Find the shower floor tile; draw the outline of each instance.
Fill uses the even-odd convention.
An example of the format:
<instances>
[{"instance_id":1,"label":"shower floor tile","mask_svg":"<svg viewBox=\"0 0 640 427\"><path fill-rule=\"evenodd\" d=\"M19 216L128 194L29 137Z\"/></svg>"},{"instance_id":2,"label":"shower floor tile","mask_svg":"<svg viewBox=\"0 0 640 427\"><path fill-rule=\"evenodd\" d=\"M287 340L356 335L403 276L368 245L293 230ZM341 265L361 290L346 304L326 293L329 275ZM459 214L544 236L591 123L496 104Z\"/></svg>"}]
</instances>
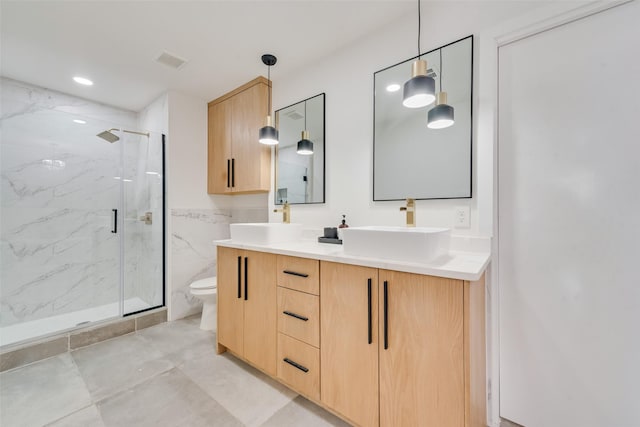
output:
<instances>
[{"instance_id":1,"label":"shower floor tile","mask_svg":"<svg viewBox=\"0 0 640 427\"><path fill-rule=\"evenodd\" d=\"M0 378L0 426L101 427L142 426L162 427L241 426L300 426L311 427L346 426L344 422L254 369L227 354L215 355L215 333L200 331L198 318L194 317L173 322L163 323L140 331L1 373Z\"/></svg>"}]
</instances>

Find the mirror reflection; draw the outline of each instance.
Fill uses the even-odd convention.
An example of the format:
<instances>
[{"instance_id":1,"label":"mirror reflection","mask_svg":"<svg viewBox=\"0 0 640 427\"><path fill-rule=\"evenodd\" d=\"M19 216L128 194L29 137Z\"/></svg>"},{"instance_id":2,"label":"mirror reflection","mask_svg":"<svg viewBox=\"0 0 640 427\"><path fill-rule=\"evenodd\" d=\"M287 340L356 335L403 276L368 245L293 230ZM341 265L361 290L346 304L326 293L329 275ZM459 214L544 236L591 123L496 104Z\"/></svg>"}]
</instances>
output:
<instances>
[{"instance_id":1,"label":"mirror reflection","mask_svg":"<svg viewBox=\"0 0 640 427\"><path fill-rule=\"evenodd\" d=\"M437 101L423 108L408 108L403 105L403 85L411 76L411 69L414 58L374 73L374 179L373 201L400 200L407 198L424 199L471 198L472 77L472 63L473 35L463 39L426 53L421 56L427 63L427 75L435 79L435 93L446 92L445 104L453 108L455 120L452 125L445 127L436 120L444 108L436 108Z\"/></svg>"},{"instance_id":2,"label":"mirror reflection","mask_svg":"<svg viewBox=\"0 0 640 427\"><path fill-rule=\"evenodd\" d=\"M324 171L325 167L324 115L325 109L325 94L323 93L276 111L275 115L276 125L279 131L279 143L276 150L275 205L287 203L291 204L324 203L325 183Z\"/></svg>"}]
</instances>

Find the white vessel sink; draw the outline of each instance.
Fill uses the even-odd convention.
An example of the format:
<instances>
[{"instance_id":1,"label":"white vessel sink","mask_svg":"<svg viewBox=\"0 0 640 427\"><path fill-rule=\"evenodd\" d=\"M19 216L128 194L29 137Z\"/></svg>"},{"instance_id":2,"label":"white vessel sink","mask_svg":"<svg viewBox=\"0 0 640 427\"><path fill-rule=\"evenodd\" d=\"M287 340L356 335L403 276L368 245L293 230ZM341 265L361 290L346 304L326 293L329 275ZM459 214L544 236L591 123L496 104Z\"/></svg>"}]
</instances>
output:
<instances>
[{"instance_id":1,"label":"white vessel sink","mask_svg":"<svg viewBox=\"0 0 640 427\"><path fill-rule=\"evenodd\" d=\"M351 227L342 230L344 251L345 254L359 256L398 261L421 262L428 262L447 254L449 250L450 232L449 228L413 227L371 226Z\"/></svg>"},{"instance_id":2,"label":"white vessel sink","mask_svg":"<svg viewBox=\"0 0 640 427\"><path fill-rule=\"evenodd\" d=\"M238 223L230 225L231 240L235 243L241 243L262 245L266 245L278 243L291 242L299 240L302 234L302 224L296 223L287 224L283 223Z\"/></svg>"}]
</instances>

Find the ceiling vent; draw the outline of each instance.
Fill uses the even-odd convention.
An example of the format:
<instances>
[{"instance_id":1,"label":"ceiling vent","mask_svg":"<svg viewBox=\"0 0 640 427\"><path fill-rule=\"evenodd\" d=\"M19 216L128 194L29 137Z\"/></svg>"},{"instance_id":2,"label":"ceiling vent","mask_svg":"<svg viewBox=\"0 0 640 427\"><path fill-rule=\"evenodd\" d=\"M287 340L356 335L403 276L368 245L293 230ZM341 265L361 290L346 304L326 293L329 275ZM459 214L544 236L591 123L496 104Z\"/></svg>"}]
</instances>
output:
<instances>
[{"instance_id":1,"label":"ceiling vent","mask_svg":"<svg viewBox=\"0 0 640 427\"><path fill-rule=\"evenodd\" d=\"M284 114L286 116L293 120L298 120L304 118L304 115L302 115L296 111L294 110L292 111Z\"/></svg>"},{"instance_id":2,"label":"ceiling vent","mask_svg":"<svg viewBox=\"0 0 640 427\"><path fill-rule=\"evenodd\" d=\"M175 69L179 69L188 61L184 59L170 53L164 50L155 60L157 62L172 68Z\"/></svg>"},{"instance_id":3,"label":"ceiling vent","mask_svg":"<svg viewBox=\"0 0 640 427\"><path fill-rule=\"evenodd\" d=\"M436 67L431 67L433 68L428 68L427 72L427 76L432 78L435 79L438 77L438 71Z\"/></svg>"}]
</instances>

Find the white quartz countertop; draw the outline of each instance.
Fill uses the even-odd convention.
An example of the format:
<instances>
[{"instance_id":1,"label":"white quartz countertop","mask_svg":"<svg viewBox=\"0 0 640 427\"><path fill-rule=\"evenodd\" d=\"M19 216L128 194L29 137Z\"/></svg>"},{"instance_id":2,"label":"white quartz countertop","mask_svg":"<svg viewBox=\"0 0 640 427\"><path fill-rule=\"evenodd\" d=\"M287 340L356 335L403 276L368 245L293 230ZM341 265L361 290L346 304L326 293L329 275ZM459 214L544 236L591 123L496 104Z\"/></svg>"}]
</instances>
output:
<instances>
[{"instance_id":1,"label":"white quartz countertop","mask_svg":"<svg viewBox=\"0 0 640 427\"><path fill-rule=\"evenodd\" d=\"M295 242L266 245L259 245L243 243L236 243L232 240L220 240L214 241L215 245L224 247L257 251L313 259L398 271L471 281L479 280L489 264L491 253L482 251L467 252L452 250L448 255L426 263L416 263L356 256L344 254L342 245L321 243L313 240L303 240Z\"/></svg>"}]
</instances>

